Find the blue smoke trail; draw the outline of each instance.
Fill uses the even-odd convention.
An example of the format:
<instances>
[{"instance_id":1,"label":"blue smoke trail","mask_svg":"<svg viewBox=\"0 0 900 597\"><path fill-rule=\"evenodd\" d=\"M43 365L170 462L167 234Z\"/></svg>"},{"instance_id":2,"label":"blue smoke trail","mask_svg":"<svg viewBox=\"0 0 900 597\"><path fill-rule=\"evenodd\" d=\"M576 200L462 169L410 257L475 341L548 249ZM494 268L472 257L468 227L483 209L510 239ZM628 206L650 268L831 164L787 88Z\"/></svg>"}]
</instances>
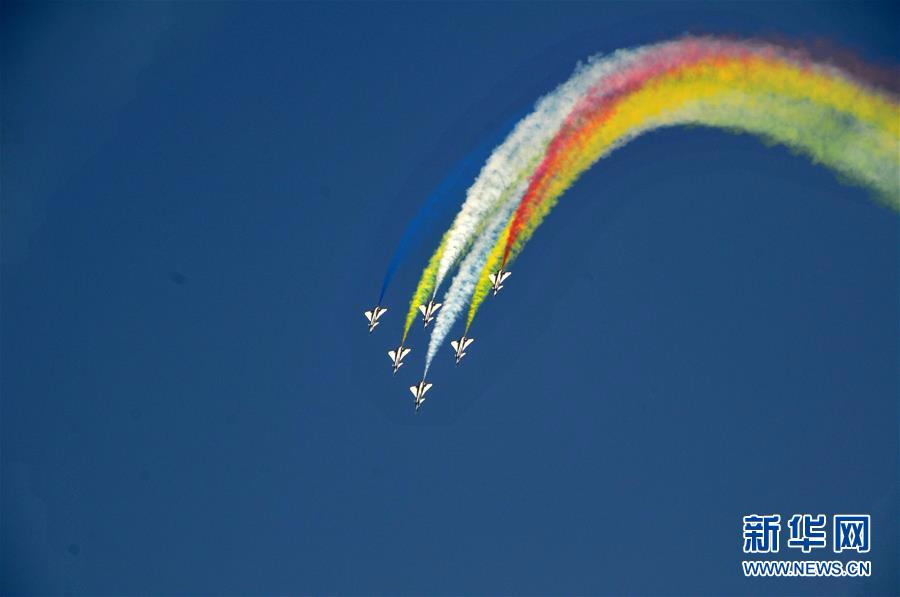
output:
<instances>
[{"instance_id":1,"label":"blue smoke trail","mask_svg":"<svg viewBox=\"0 0 900 597\"><path fill-rule=\"evenodd\" d=\"M405 231L387 267L377 304L381 304L395 272L413 247L417 245L426 229L453 205L448 199L465 190L461 188L465 183L474 179L493 148L510 132L517 121L521 119L522 115L510 120L496 133L488 138L459 162L454 167L427 199Z\"/></svg>"}]
</instances>

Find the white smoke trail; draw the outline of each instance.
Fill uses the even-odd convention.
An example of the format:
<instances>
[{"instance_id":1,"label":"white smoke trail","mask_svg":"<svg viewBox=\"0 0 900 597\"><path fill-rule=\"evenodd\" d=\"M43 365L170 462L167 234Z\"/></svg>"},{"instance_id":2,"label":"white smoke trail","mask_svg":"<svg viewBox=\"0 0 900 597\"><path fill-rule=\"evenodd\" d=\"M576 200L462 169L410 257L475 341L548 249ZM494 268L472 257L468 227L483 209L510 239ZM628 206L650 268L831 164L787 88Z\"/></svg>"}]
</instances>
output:
<instances>
[{"instance_id":1,"label":"white smoke trail","mask_svg":"<svg viewBox=\"0 0 900 597\"><path fill-rule=\"evenodd\" d=\"M510 199L505 202L484 227L472 248L464 259L445 296L443 309L438 313L430 339L426 359L425 372L426 374L437 351L449 333L453 324L466 305L474 290L489 254L509 220L527 186L527 177L519 185L510 195Z\"/></svg>"},{"instance_id":2,"label":"white smoke trail","mask_svg":"<svg viewBox=\"0 0 900 597\"><path fill-rule=\"evenodd\" d=\"M434 286L435 294L453 266L469 247L487 219L497 210L505 197L510 201L517 201L521 196L509 196L510 184L517 184L523 172L534 168L545 149L575 105L594 84L653 49L649 47L644 49L618 51L605 59L594 57L577 67L572 77L536 103L535 110L518 124L502 144L496 148L482 169L477 179L468 190L466 199L450 228L444 250L439 263Z\"/></svg>"}]
</instances>

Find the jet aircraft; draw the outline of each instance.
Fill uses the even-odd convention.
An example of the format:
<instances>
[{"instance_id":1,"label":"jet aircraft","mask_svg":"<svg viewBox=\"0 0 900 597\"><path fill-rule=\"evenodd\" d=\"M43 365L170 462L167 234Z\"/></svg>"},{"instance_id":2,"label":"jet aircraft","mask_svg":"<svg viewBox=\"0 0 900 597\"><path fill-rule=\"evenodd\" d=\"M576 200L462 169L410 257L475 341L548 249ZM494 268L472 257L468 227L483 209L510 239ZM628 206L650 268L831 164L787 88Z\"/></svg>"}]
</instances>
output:
<instances>
[{"instance_id":1,"label":"jet aircraft","mask_svg":"<svg viewBox=\"0 0 900 597\"><path fill-rule=\"evenodd\" d=\"M392 365L393 373L396 373L398 369L403 365L402 360L408 355L411 350L410 348L404 348L402 344L395 350L388 351L388 356L392 359L393 363Z\"/></svg>"},{"instance_id":2,"label":"jet aircraft","mask_svg":"<svg viewBox=\"0 0 900 597\"><path fill-rule=\"evenodd\" d=\"M502 268L501 268L495 273L488 276L492 284L491 289L493 291L493 295L496 296L499 290L503 288L502 284L512 273L508 271L504 272Z\"/></svg>"},{"instance_id":3,"label":"jet aircraft","mask_svg":"<svg viewBox=\"0 0 900 597\"><path fill-rule=\"evenodd\" d=\"M424 304L419 306L419 309L423 317L424 326L426 329L428 325L433 319L437 310L442 306L442 303L435 303L433 296L427 305Z\"/></svg>"},{"instance_id":4,"label":"jet aircraft","mask_svg":"<svg viewBox=\"0 0 900 597\"><path fill-rule=\"evenodd\" d=\"M410 386L410 392L414 395L415 399L415 406L416 412L425 400L425 395L430 388L434 384L428 383L423 379L417 386Z\"/></svg>"},{"instance_id":5,"label":"jet aircraft","mask_svg":"<svg viewBox=\"0 0 900 597\"><path fill-rule=\"evenodd\" d=\"M468 347L475 339L469 338L467 339L464 334L459 340L454 340L450 342L451 346L455 352L456 364L458 365L463 357L466 353L465 351Z\"/></svg>"},{"instance_id":6,"label":"jet aircraft","mask_svg":"<svg viewBox=\"0 0 900 597\"><path fill-rule=\"evenodd\" d=\"M364 314L369 322L368 327L370 334L374 329L380 322L378 321L381 316L387 311L387 308L377 306L371 311L365 311Z\"/></svg>"}]
</instances>

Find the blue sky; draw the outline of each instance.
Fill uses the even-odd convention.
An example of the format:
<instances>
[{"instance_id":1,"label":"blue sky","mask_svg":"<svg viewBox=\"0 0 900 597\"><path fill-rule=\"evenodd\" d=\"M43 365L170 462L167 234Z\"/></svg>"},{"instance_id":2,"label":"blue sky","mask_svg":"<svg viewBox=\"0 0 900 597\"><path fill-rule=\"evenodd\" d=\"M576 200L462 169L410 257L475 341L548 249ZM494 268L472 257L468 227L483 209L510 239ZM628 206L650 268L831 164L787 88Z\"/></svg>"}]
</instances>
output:
<instances>
[{"instance_id":1,"label":"blue sky","mask_svg":"<svg viewBox=\"0 0 900 597\"><path fill-rule=\"evenodd\" d=\"M366 334L362 311L374 303L392 252L422 204L454 167L593 55L691 32L831 41L882 67L898 64L897 6L877 3L739 3L386 4L4 3L2 10L2 315L0 589L6 594L824 594L897 594L900 353L898 215L806 160L752 138L699 129L667 130L642 137L598 164L571 189L522 255L503 293L485 305L471 330L476 341L458 370L447 347L432 368L433 393L416 417L406 387L417 380L426 338L414 328L410 363L392 378L386 351L398 339L403 311L420 271L455 210L446 208L400 266L384 301L391 309L374 335ZM749 580L740 575L742 515L761 512L872 513L874 575L868 579Z\"/></svg>"}]
</instances>

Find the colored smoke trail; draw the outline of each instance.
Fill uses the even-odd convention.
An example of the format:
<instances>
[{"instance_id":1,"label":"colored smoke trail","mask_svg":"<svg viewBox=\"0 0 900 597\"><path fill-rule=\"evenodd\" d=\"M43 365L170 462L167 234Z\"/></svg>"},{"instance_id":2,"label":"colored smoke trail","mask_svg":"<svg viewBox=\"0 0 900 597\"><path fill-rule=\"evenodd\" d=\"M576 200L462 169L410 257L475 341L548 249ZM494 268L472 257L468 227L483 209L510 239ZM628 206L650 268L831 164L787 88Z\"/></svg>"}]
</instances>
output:
<instances>
[{"instance_id":1,"label":"colored smoke trail","mask_svg":"<svg viewBox=\"0 0 900 597\"><path fill-rule=\"evenodd\" d=\"M414 293L411 299L404 324L401 345L405 343L410 329L417 315L419 305L426 303L431 297L436 273L439 261L443 253L448 234L446 232L436 251L430 259L428 264L425 269Z\"/></svg>"},{"instance_id":2,"label":"colored smoke trail","mask_svg":"<svg viewBox=\"0 0 900 597\"><path fill-rule=\"evenodd\" d=\"M834 68L802 61L771 46L688 38L672 46L663 47L593 89L567 119L559 133L551 143L512 220L502 263L506 263L514 250L518 253L561 194L587 169L607 153L649 129L686 124L703 125L757 134L770 142L782 144L829 167L848 180L875 189L889 204L898 202L897 150L900 115L896 101L862 86Z\"/></svg>"},{"instance_id":3,"label":"colored smoke trail","mask_svg":"<svg viewBox=\"0 0 900 597\"><path fill-rule=\"evenodd\" d=\"M410 304L403 333L404 340L416 315L418 306L433 296L451 269L472 245L480 231L496 212L509 201L519 202L519 196L511 197L510 192L521 178L529 175L540 161L548 144L577 103L596 81L614 72L622 64L639 58L640 52L621 53L618 60L605 60L592 59L577 68L570 78L536 103L534 111L519 122L502 144L496 148L467 192L467 197L460 211L424 270Z\"/></svg>"},{"instance_id":4,"label":"colored smoke trail","mask_svg":"<svg viewBox=\"0 0 900 597\"><path fill-rule=\"evenodd\" d=\"M510 224L509 221L500 234L493 248L487 256L481 267L481 272L470 300L468 313L465 328L466 333L468 333L478 309L490 292L491 286L488 276L499 269L502 259L503 251L510 232Z\"/></svg>"},{"instance_id":5,"label":"colored smoke trail","mask_svg":"<svg viewBox=\"0 0 900 597\"><path fill-rule=\"evenodd\" d=\"M770 46L691 39L645 48L642 60L634 61L619 76L610 77L595 86L568 118L532 177L531 182L512 220L483 264L481 279L472 295L467 320L467 330L488 292L487 274L514 259L566 189L594 162L646 131L678 125L700 125L759 135L765 142L783 145L835 170L843 179L872 188L882 200L895 209L900 208L898 153L900 146L900 111L894 98L865 87L834 68L804 61Z\"/></svg>"}]
</instances>

